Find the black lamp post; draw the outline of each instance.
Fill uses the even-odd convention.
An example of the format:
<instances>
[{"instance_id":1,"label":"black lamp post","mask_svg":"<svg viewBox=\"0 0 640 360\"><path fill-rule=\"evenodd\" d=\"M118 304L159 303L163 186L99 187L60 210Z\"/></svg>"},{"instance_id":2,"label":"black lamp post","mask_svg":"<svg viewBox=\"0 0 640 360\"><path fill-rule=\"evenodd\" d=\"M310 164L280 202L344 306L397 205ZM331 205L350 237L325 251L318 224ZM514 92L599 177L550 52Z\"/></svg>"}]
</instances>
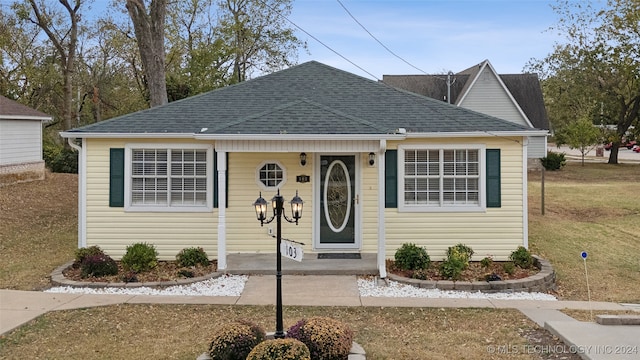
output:
<instances>
[{"instance_id":1,"label":"black lamp post","mask_svg":"<svg viewBox=\"0 0 640 360\"><path fill-rule=\"evenodd\" d=\"M260 195L258 199L253 204L255 208L257 219L261 225L270 223L275 219L277 220L276 237L277 240L276 245L277 252L276 271L276 330L274 336L275 339L285 338L283 327L282 294L281 251L281 219L284 218L288 222L297 224L302 215L303 203L302 199L298 195L298 191L291 201L292 218L287 217L283 210L284 206L284 199L278 190L277 194L272 199L273 215L267 220L267 201Z\"/></svg>"}]
</instances>

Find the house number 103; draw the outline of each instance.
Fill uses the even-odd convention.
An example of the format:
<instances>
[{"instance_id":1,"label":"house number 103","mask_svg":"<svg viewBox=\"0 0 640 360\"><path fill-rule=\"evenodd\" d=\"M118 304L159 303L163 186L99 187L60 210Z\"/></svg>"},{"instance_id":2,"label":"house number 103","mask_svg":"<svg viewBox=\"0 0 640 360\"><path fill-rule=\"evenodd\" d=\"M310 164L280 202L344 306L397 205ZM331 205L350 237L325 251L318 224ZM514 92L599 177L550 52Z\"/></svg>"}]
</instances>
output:
<instances>
[{"instance_id":1,"label":"house number 103","mask_svg":"<svg viewBox=\"0 0 640 360\"><path fill-rule=\"evenodd\" d=\"M281 252L282 256L296 261L301 262L303 257L303 250L302 246L294 243L282 240L281 245Z\"/></svg>"}]
</instances>

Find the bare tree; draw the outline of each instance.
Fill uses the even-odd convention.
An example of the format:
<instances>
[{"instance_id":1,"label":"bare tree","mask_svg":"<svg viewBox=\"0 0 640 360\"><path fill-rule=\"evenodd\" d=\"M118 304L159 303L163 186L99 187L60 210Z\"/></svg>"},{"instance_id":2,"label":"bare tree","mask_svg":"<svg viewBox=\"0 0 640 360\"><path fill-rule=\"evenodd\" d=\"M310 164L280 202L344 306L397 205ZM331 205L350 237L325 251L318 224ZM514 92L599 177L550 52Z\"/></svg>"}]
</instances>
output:
<instances>
[{"instance_id":1,"label":"bare tree","mask_svg":"<svg viewBox=\"0 0 640 360\"><path fill-rule=\"evenodd\" d=\"M165 48L164 46L165 36L164 32L167 7L167 0L151 0L148 11L144 0L126 0L126 7L133 24L139 50L145 75L146 83L149 93L151 107L167 104L168 100L166 88L165 67Z\"/></svg>"}]
</instances>

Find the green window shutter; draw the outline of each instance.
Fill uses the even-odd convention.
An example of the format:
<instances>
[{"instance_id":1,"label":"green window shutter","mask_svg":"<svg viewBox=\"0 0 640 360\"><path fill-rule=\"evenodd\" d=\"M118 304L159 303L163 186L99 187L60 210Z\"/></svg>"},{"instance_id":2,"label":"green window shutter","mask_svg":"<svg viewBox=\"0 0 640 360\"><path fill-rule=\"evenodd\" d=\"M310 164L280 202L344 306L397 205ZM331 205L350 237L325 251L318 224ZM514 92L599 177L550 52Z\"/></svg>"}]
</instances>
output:
<instances>
[{"instance_id":1,"label":"green window shutter","mask_svg":"<svg viewBox=\"0 0 640 360\"><path fill-rule=\"evenodd\" d=\"M213 160L213 170L214 175L213 184L213 196L214 208L218 208L219 206L218 182L217 159L217 153L214 149ZM228 166L229 164L228 160L229 158L229 153L227 152L226 154L227 170L225 174L225 192L227 195L226 208L228 208L229 199L228 198L229 174Z\"/></svg>"},{"instance_id":2,"label":"green window shutter","mask_svg":"<svg viewBox=\"0 0 640 360\"><path fill-rule=\"evenodd\" d=\"M385 208L397 208L397 183L398 185L397 172L398 161L397 154L397 150L386 150L385 183Z\"/></svg>"},{"instance_id":3,"label":"green window shutter","mask_svg":"<svg viewBox=\"0 0 640 360\"><path fill-rule=\"evenodd\" d=\"M501 177L500 154L500 149L486 149L486 194L487 200L485 205L489 208L501 207Z\"/></svg>"},{"instance_id":4,"label":"green window shutter","mask_svg":"<svg viewBox=\"0 0 640 360\"><path fill-rule=\"evenodd\" d=\"M125 148L110 148L110 171L109 194L109 207L124 207L124 192L125 176L124 172L125 164Z\"/></svg>"}]
</instances>

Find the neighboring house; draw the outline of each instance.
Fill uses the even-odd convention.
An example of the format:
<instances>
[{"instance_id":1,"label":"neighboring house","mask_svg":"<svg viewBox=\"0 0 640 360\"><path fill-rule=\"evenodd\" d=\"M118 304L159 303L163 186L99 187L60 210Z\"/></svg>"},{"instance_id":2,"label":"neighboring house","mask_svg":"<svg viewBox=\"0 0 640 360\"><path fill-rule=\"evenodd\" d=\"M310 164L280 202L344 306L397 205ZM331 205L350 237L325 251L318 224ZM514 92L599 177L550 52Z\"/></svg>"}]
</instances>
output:
<instances>
[{"instance_id":1,"label":"neighboring house","mask_svg":"<svg viewBox=\"0 0 640 360\"><path fill-rule=\"evenodd\" d=\"M489 255L503 261L520 245L527 246L527 138L544 132L405 91L312 61L282 71L150 109L63 132L62 137L81 140L79 186L79 246L98 245L115 258L123 256L126 246L139 241L155 244L161 259L170 260L184 247L198 246L217 259L219 268L225 270L227 253L273 253L272 224L260 228L252 205L261 193L267 200L278 191L288 200L297 193L305 201L303 216L298 226L286 226L285 237L305 243L305 252L357 252L378 254L377 261L381 276L386 276L385 261L404 243L410 242L425 246L434 259L444 258L447 248L460 242L471 246L479 258Z\"/></svg>"},{"instance_id":2,"label":"neighboring house","mask_svg":"<svg viewBox=\"0 0 640 360\"><path fill-rule=\"evenodd\" d=\"M23 105L0 95L0 186L16 183L44 179L45 173L45 165L42 155L42 123L51 121L53 117Z\"/></svg>"},{"instance_id":3,"label":"neighboring house","mask_svg":"<svg viewBox=\"0 0 640 360\"><path fill-rule=\"evenodd\" d=\"M487 59L481 63L455 74L451 73L444 75L383 75L383 83L453 104L529 127L544 130L549 130L549 122L539 80L536 74L517 74L499 75ZM547 156L547 134L529 137L528 154L531 168L540 164L537 159Z\"/></svg>"}]
</instances>

